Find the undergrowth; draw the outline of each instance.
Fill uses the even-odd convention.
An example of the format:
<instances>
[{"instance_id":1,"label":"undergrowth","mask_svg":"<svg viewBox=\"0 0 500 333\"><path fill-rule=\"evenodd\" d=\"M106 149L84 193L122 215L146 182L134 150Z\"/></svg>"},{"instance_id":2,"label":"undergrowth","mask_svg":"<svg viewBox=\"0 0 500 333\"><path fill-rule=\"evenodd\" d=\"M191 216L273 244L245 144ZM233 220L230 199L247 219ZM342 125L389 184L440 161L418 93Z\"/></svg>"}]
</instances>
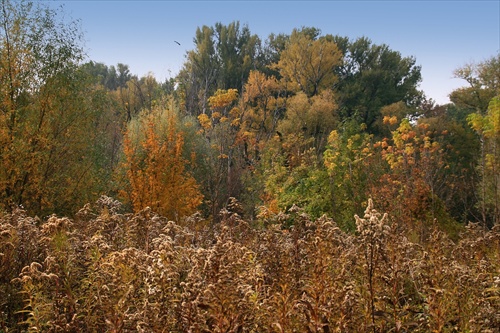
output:
<instances>
[{"instance_id":1,"label":"undergrowth","mask_svg":"<svg viewBox=\"0 0 500 333\"><path fill-rule=\"evenodd\" d=\"M73 220L53 216L44 221L27 216L21 209L0 217L0 332L313 332L500 332L500 226L487 230L476 224L469 224L455 242L436 227L426 233L428 237L417 244L409 240L411 232L406 225L376 211L371 201L362 217L355 216L356 233L345 233L331 219L323 217L313 221L297 207L252 224L240 218L235 200L221 214L221 223L214 226L195 215L177 224L146 209L136 214L122 214L119 202L103 196L100 200L81 209Z\"/></svg>"}]
</instances>

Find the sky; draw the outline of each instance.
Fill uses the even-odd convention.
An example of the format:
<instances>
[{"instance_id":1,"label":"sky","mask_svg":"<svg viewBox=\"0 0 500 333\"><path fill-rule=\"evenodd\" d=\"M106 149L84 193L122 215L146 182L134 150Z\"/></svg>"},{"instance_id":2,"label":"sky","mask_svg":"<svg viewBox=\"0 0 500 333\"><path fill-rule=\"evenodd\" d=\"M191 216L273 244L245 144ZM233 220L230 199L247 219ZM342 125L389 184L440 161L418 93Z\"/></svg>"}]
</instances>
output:
<instances>
[{"instance_id":1,"label":"sky","mask_svg":"<svg viewBox=\"0 0 500 333\"><path fill-rule=\"evenodd\" d=\"M449 103L448 96L453 90L466 85L465 81L454 77L453 70L468 64L482 62L500 53L500 0L474 1L446 0L442 1L422 0L418 1L394 0L336 1L332 0L314 1L209 1L165 1L127 1L123 0L105 1L88 0L74 1L44 0L52 7L62 6L65 15L79 20L83 32L88 60L104 63L109 66L121 63L129 65L131 73L140 76L151 73L161 81L175 76L182 67L187 52L195 48L193 40L197 27L214 26L218 21L226 25L234 21L249 27L251 33L259 36L264 42L271 33L290 34L294 28L309 27L319 28L323 35L330 34L348 37L352 40L367 36L375 45L385 44L405 57L414 57L422 72L421 89L438 104Z\"/></svg>"}]
</instances>

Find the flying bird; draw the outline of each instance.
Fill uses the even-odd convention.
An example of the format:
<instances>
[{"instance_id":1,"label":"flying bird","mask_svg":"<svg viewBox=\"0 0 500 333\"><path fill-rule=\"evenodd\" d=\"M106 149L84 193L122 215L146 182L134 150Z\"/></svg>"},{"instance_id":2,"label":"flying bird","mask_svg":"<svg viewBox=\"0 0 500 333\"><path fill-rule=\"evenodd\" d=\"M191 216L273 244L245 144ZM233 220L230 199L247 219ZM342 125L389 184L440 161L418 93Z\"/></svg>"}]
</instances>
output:
<instances>
[{"instance_id":1,"label":"flying bird","mask_svg":"<svg viewBox=\"0 0 500 333\"><path fill-rule=\"evenodd\" d=\"M182 45L177 41L173 41L179 45Z\"/></svg>"}]
</instances>

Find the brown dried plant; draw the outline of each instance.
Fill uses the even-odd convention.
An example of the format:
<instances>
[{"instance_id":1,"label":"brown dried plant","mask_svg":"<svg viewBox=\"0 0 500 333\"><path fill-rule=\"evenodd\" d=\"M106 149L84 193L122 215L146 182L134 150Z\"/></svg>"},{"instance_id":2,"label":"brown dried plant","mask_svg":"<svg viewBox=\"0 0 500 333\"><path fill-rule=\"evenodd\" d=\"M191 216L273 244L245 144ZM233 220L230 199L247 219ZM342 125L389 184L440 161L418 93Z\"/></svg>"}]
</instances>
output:
<instances>
[{"instance_id":1,"label":"brown dried plant","mask_svg":"<svg viewBox=\"0 0 500 333\"><path fill-rule=\"evenodd\" d=\"M487 229L471 223L456 241L435 227L427 232L428 236L417 243L410 241L412 233L407 223L377 212L371 199L363 217L355 217L357 230L354 234L342 231L333 220L324 216L314 221L297 206L284 213L268 214L258 223L245 221L240 215L239 204L234 198L220 214L220 224L214 225L195 215L178 222L169 221L149 209L133 214L121 214L121 204L110 197L101 197L96 203L86 205L71 219L52 216L45 221L29 217L20 209L0 217L0 321L0 332L324 332L500 332L500 228Z\"/></svg>"}]
</instances>

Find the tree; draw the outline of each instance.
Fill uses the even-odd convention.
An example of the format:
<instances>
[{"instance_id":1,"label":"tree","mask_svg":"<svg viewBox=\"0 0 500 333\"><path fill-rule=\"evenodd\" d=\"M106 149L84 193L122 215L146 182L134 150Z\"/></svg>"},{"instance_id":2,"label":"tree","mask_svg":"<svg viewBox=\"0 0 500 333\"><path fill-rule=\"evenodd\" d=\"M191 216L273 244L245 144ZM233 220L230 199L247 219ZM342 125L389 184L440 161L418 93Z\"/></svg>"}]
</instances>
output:
<instances>
[{"instance_id":1,"label":"tree","mask_svg":"<svg viewBox=\"0 0 500 333\"><path fill-rule=\"evenodd\" d=\"M234 21L226 26L221 23L216 23L214 28L216 43L216 48L220 66L220 70L217 80L217 89L236 89L241 92L243 85L247 81L250 71L254 69L260 68L259 60L260 44L260 38L256 35L252 35L248 26L245 25L241 27L238 21Z\"/></svg>"},{"instance_id":2,"label":"tree","mask_svg":"<svg viewBox=\"0 0 500 333\"><path fill-rule=\"evenodd\" d=\"M477 112L484 115L487 112L491 99L500 93L500 52L499 54L477 64L471 63L465 65L455 70L454 73L455 77L466 81L468 86L457 89L450 94L450 100L457 106L469 110L469 113L473 112Z\"/></svg>"},{"instance_id":3,"label":"tree","mask_svg":"<svg viewBox=\"0 0 500 333\"><path fill-rule=\"evenodd\" d=\"M332 200L328 175L322 162L323 153L327 142L328 134L337 126L336 107L333 92L327 88L319 94L309 98L301 91L286 100L286 113L283 119L279 120L275 137L267 142L261 168L264 175L264 189L262 197L265 203L277 209L284 211L294 204L304 208L306 212L316 217L332 212Z\"/></svg>"},{"instance_id":4,"label":"tree","mask_svg":"<svg viewBox=\"0 0 500 333\"><path fill-rule=\"evenodd\" d=\"M219 89L208 99L210 110L209 114L202 114L198 116L198 120L201 126L200 132L205 139L209 150L205 152L206 164L209 168L209 173L205 176L206 180L205 184L208 194L209 205L210 214L214 221L218 220L218 213L224 206L230 197L237 197L240 191L240 170L241 161L238 155L238 145L237 140L241 119L240 109L237 105L239 95L236 89L223 90Z\"/></svg>"},{"instance_id":5,"label":"tree","mask_svg":"<svg viewBox=\"0 0 500 333\"><path fill-rule=\"evenodd\" d=\"M310 35L303 31L294 30L285 49L281 54L279 61L276 65L284 79L294 84L309 97L319 94L321 90L333 87L336 80L336 76L334 70L341 62L342 54L334 43L325 38L313 39Z\"/></svg>"},{"instance_id":6,"label":"tree","mask_svg":"<svg viewBox=\"0 0 500 333\"><path fill-rule=\"evenodd\" d=\"M474 113L469 116L469 120L471 127L481 136L482 151L481 162L478 167L481 177L481 181L479 184L479 191L480 195L479 202L482 216L482 220L485 225L491 227L500 223L500 95L493 98L489 104L487 114L484 116Z\"/></svg>"},{"instance_id":7,"label":"tree","mask_svg":"<svg viewBox=\"0 0 500 333\"><path fill-rule=\"evenodd\" d=\"M13 206L22 205L32 213L44 215L55 212L70 213L75 206L79 206L101 191L105 181L103 175L94 163L100 147L96 129L101 123L102 105L95 104L101 96L78 66L83 57L83 51L80 45L81 35L75 23L63 21L55 11L41 5L3 0L0 4L0 99L0 203L1 208L9 209Z\"/></svg>"},{"instance_id":8,"label":"tree","mask_svg":"<svg viewBox=\"0 0 500 333\"><path fill-rule=\"evenodd\" d=\"M370 196L369 190L380 177L383 172L381 166L380 156L376 155L373 149L373 136L363 131L355 121L352 120L343 124L343 126L330 132L328 138L328 143L323 155L323 163L325 167L329 178L328 185L324 192L330 195L332 205L330 213L333 218L346 230L354 230L355 226L352 220L352 216L358 212L367 201Z\"/></svg>"},{"instance_id":9,"label":"tree","mask_svg":"<svg viewBox=\"0 0 500 333\"><path fill-rule=\"evenodd\" d=\"M207 99L214 90L219 68L218 58L216 54L214 38L214 29L204 25L202 28L197 28L194 41L196 49L188 52L186 61L178 76L181 83L181 88L184 93L184 106L191 114L196 115L207 112Z\"/></svg>"},{"instance_id":10,"label":"tree","mask_svg":"<svg viewBox=\"0 0 500 333\"><path fill-rule=\"evenodd\" d=\"M491 226L499 221L498 194L498 189L497 148L497 128L496 124L498 116L497 107L497 99L500 94L500 54L477 64L468 64L455 70L455 76L463 79L467 82L468 86L453 91L450 95L451 100L459 110L468 115L467 119L471 127L475 130L480 146L480 153L477 157L477 167L479 178L476 195L480 214L480 220L486 225Z\"/></svg>"},{"instance_id":11,"label":"tree","mask_svg":"<svg viewBox=\"0 0 500 333\"><path fill-rule=\"evenodd\" d=\"M370 192L387 212L418 232L422 240L427 237L432 223L437 220L442 228L451 233L456 232L456 224L452 222L441 200L437 194L446 179L442 177L443 173L447 168L444 148L431 135L428 124L424 123L413 125L405 118L400 121L398 127L392 132L392 136L377 142L373 145L377 153L385 163L385 171L379 178L379 182L372 185ZM398 125L398 119L386 117L384 122Z\"/></svg>"},{"instance_id":12,"label":"tree","mask_svg":"<svg viewBox=\"0 0 500 333\"><path fill-rule=\"evenodd\" d=\"M243 97L244 109L242 113L240 134L239 136L245 146L244 151L245 158L249 164L254 165L260 158L260 152L263 148L266 142L272 138L275 134L278 123L285 113L286 98L284 97L285 91L274 76L269 77L261 71L251 71L247 82L244 87Z\"/></svg>"},{"instance_id":13,"label":"tree","mask_svg":"<svg viewBox=\"0 0 500 333\"><path fill-rule=\"evenodd\" d=\"M193 214L201 203L203 198L198 185L188 168L190 161L184 158L184 132L179 128L180 123L176 111L158 107L151 112L143 114L129 123L124 140L124 148L125 160L123 164L127 182L122 194L132 205L135 211L139 211L145 208L149 207L159 214L176 221L183 217Z\"/></svg>"},{"instance_id":14,"label":"tree","mask_svg":"<svg viewBox=\"0 0 500 333\"><path fill-rule=\"evenodd\" d=\"M239 22L235 21L226 26L217 22L214 27L203 26L197 29L194 41L196 49L188 52L186 61L178 76L183 93L183 97L186 110L193 115L203 114L207 112L208 98L214 94L217 89L236 89L240 92L249 75L250 71L261 67L259 59L260 45L260 40L256 35L252 35L247 26L240 27Z\"/></svg>"},{"instance_id":15,"label":"tree","mask_svg":"<svg viewBox=\"0 0 500 333\"><path fill-rule=\"evenodd\" d=\"M338 95L341 120L354 119L359 123L364 123L370 133L378 134L374 125L381 117L380 112L382 107L401 101L408 106L417 107L421 101L422 93L417 89L421 79L421 68L416 65L416 60L412 57L403 57L399 52L391 50L386 44L376 45L364 37L351 42L346 38L335 36L333 40L344 55L342 65L336 68L336 72L339 78L336 90Z\"/></svg>"}]
</instances>

